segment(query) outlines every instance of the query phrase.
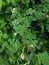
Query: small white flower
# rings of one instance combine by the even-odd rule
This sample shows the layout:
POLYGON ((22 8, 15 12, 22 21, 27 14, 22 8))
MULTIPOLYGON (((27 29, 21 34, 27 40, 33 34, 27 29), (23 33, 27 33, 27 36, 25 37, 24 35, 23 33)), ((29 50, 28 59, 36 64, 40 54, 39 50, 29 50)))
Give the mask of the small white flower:
POLYGON ((15 8, 14 7, 11 11, 13 14, 16 9, 17 8, 15 8))
POLYGON ((31 45, 29 46, 33 48, 33 45, 31 45))
POLYGON ((49 15, 46 15, 46 17, 49 17, 49 15))
POLYGON ((14 33, 15 37, 17 34, 18 33, 14 33))
POLYGON ((24 53, 22 52, 20 56, 21 59, 24 60, 24 53))
POLYGON ((15 9, 16 8, 13 8, 13 12, 15 9))

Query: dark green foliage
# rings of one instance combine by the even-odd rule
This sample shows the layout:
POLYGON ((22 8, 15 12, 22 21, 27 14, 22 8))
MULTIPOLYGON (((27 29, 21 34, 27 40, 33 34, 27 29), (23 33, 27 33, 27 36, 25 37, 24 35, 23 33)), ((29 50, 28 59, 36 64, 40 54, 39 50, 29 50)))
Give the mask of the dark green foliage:
POLYGON ((49 0, 0 0, 0 65, 49 65, 49 0))

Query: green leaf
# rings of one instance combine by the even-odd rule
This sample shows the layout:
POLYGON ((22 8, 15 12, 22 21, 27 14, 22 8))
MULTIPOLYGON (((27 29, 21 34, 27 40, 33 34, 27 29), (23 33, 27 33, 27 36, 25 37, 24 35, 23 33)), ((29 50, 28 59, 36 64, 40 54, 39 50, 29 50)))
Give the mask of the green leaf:
POLYGON ((39 57, 43 65, 49 65, 49 56, 47 52, 42 52, 44 53, 39 53, 39 57))
MULTIPOLYGON (((24 38, 22 39, 23 43, 25 43, 28 45, 26 46, 33 45, 34 49, 35 48, 38 42, 38 40, 36 38, 36 34, 35 33, 31 33, 31 31, 29 30, 25 31, 27 32, 22 36, 24 38)), ((34 32, 34 31, 33 30, 33 32, 34 32)))
POLYGON ((0 39, 2 36, 2 31, 0 29, 0 39))
POLYGON ((3 0, 0 0, 0 11, 1 9, 3 4, 3 0))
POLYGON ((21 36, 25 31, 27 28, 28 26, 29 28, 30 23, 27 18, 23 17, 24 18, 19 18, 15 19, 12 23, 13 27, 18 34, 19 32, 21 36))
POLYGON ((45 32, 44 31, 44 23, 40 21, 38 24, 39 25, 41 29, 41 33, 45 32))
POLYGON ((7 53, 11 55, 13 55, 16 51, 17 53, 20 48, 21 48, 22 44, 21 46, 19 40, 16 40, 14 44, 14 41, 12 44, 7 47, 8 51, 7 53))
POLYGON ((6 0, 8 4, 10 4, 10 0, 6 0))
POLYGON ((22 0, 20 1, 24 4, 28 4, 29 2, 29 0, 22 0))
POLYGON ((16 0, 10 0, 11 4, 15 6, 16 4, 16 0))
POLYGON ((10 56, 8 60, 9 60, 11 64, 15 64, 16 58, 15 56, 10 56))
POLYGON ((49 33, 49 24, 46 24, 46 28, 49 33))

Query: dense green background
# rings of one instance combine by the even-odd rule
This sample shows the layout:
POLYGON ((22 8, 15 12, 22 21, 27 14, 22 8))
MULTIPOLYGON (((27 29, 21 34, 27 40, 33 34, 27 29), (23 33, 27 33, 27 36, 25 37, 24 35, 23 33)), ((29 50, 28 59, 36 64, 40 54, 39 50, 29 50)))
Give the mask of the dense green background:
POLYGON ((0 65, 49 65, 49 0, 0 0, 0 65))

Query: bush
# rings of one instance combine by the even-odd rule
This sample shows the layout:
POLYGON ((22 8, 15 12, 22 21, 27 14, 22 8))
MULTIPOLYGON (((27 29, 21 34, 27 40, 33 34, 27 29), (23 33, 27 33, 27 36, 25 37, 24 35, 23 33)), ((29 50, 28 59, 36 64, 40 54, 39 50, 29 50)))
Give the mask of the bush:
POLYGON ((40 1, 36 0, 0 0, 0 65, 49 65, 49 0, 38 0, 40 1))

